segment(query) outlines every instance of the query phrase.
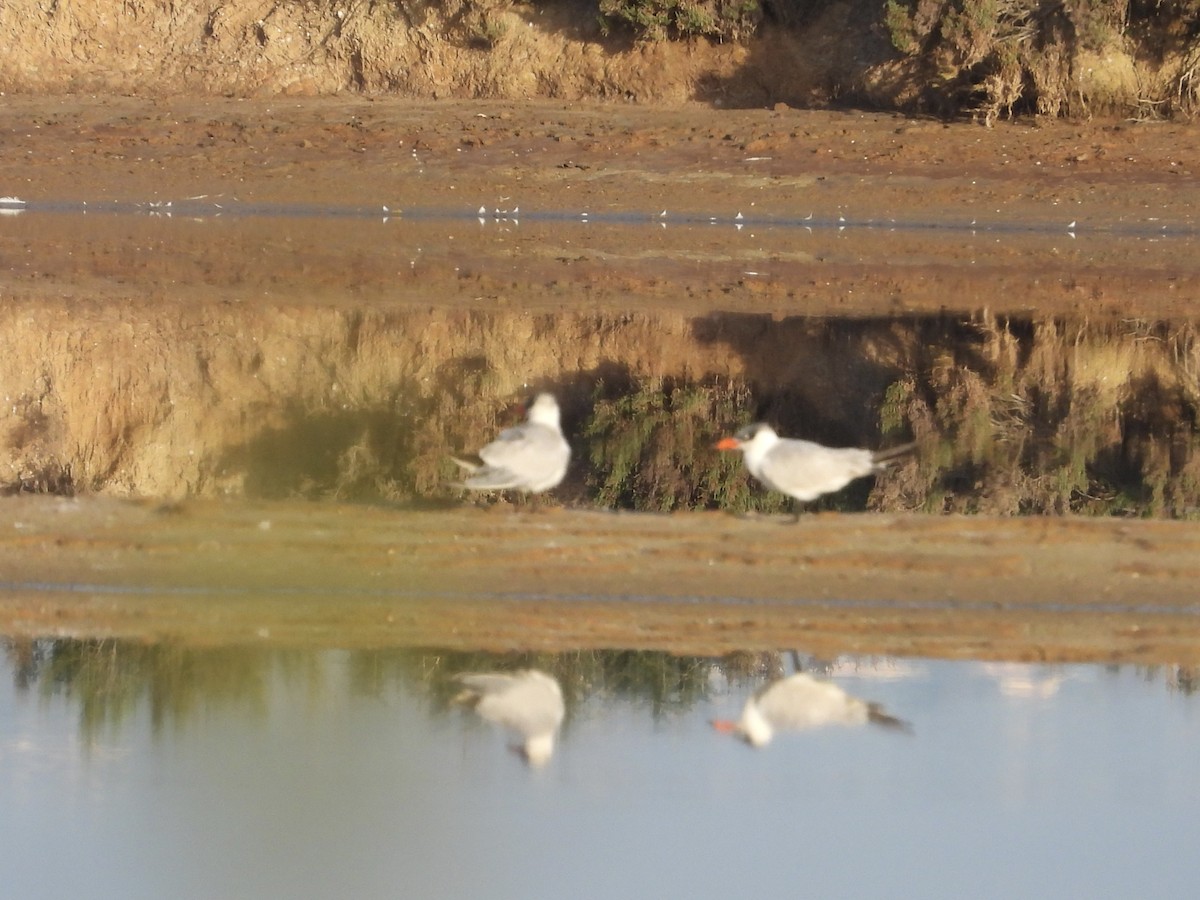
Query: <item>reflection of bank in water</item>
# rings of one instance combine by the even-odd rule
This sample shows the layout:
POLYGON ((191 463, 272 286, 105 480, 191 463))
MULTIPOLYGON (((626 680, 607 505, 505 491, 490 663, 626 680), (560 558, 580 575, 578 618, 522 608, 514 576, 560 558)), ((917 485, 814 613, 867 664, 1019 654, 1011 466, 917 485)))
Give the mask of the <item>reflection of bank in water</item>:
MULTIPOLYGON (((796 655, 773 652, 739 652, 716 658, 622 649, 557 653, 459 651, 425 648, 333 650, 316 647, 280 649, 254 645, 190 646, 186 642, 64 638, 16 639, 0 637, 0 670, 19 691, 64 698, 78 712, 81 738, 88 743, 148 719, 155 732, 182 732, 230 709, 251 719, 265 720, 280 693, 299 694, 310 708, 341 704, 348 696, 384 700, 400 690, 423 698, 431 716, 453 716, 463 687, 461 675, 485 669, 517 674, 537 665, 561 687, 566 731, 586 704, 629 705, 656 721, 717 703, 723 707, 780 682, 796 663, 796 655)), ((806 658, 803 670, 851 687, 852 692, 895 697, 904 685, 928 682, 928 660, 844 657, 828 667, 806 658)), ((995 681, 1003 695, 1027 700, 1052 698, 1063 681, 1097 680, 1100 668, 979 662, 966 668, 995 681)), ((1197 692, 1196 666, 1134 667, 1141 679, 1186 696, 1197 692)), ((1125 667, 1111 666, 1106 671, 1113 676, 1125 667)))
POLYGON ((191 646, 180 640, 152 643, 105 639, 15 639, 0 637, 0 666, 20 691, 37 691, 44 699, 60 694, 78 709, 83 739, 88 741, 118 730, 145 711, 155 729, 181 729, 219 710, 235 709, 253 718, 266 718, 274 688, 304 694, 309 705, 337 702, 341 694, 383 699, 398 687, 426 698, 432 713, 450 715, 471 673, 483 670, 518 673, 540 666, 565 701, 569 728, 570 712, 586 702, 626 703, 644 710, 653 718, 687 711, 731 684, 754 683, 763 675, 747 661, 777 658, 778 654, 734 654, 722 660, 657 651, 617 650, 552 653, 461 651, 420 648, 367 649, 339 651, 316 647, 287 649, 241 644, 233 646, 191 646))
POLYGON ((917 460, 814 504, 818 508, 1017 513, 1075 512, 1191 516, 1199 507, 1200 346, 1193 323, 932 317, 850 320, 746 314, 477 312, 307 308, 241 310, 213 304, 179 309, 161 304, 147 309, 42 305, 8 312, 0 384, 9 401, 0 413, 0 480, 12 490, 79 490, 151 496, 219 495, 453 502, 451 450, 477 445, 513 420, 505 412, 512 400, 543 388, 559 395, 575 461, 558 495, 573 504, 664 510, 701 507, 779 509, 783 501, 752 486, 735 460, 722 459, 711 446, 726 428, 766 420, 785 433, 835 446, 879 446, 916 438, 917 460))

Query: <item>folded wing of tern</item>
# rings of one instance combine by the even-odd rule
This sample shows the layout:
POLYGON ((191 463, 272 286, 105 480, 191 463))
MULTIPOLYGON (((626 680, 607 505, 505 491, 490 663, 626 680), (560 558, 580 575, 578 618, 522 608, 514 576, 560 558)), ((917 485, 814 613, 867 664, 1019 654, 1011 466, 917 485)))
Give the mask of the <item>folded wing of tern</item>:
POLYGON ((478 490, 500 490, 522 488, 525 481, 519 474, 503 468, 472 463, 455 457, 451 457, 453 461, 468 472, 469 476, 461 482, 456 482, 454 486, 478 490))
POLYGON ((480 464, 452 457, 455 462, 470 474, 460 486, 477 490, 497 490, 514 489, 538 494, 557 486, 565 476, 570 457, 570 447, 561 433, 559 409, 555 400, 550 394, 540 394, 530 408, 528 420, 520 425, 504 429, 497 438, 479 450, 480 464))
POLYGON ((824 494, 839 490, 854 479, 873 473, 877 468, 870 451, 856 448, 829 448, 811 442, 798 440, 781 440, 760 460, 758 476, 768 486, 803 501, 811 501, 824 494))

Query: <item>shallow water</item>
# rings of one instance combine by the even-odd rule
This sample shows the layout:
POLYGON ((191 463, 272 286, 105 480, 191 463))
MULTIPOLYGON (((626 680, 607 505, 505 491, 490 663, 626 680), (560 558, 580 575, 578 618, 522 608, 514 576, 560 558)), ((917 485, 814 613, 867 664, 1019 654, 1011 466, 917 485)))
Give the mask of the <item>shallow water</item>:
POLYGON ((403 651, 190 650, 106 642, 59 641, 9 647, 0 691, 0 846, 5 847, 5 883, 15 896, 171 897, 486 896, 742 895, 790 888, 821 896, 1194 896, 1200 884, 1190 858, 1200 781, 1191 756, 1200 734, 1194 671, 842 658, 832 665, 799 661, 912 722, 914 734, 844 728, 780 736, 757 752, 710 729, 710 717, 734 715, 754 686, 794 661, 769 655, 739 662, 616 652, 539 658, 403 651), (532 770, 507 748, 505 736, 449 702, 452 671, 533 663, 557 672, 566 686, 567 718, 557 753, 543 769, 532 770), (45 847, 55 847, 55 865, 46 866, 45 847))

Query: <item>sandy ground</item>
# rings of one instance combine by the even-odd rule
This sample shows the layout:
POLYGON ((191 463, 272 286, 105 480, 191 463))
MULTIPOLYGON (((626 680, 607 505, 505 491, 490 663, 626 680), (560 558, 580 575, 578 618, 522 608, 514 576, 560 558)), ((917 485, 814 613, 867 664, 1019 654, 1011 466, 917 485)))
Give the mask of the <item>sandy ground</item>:
MULTIPOLYGON (((538 516, 472 509, 418 512, 287 503, 274 507, 188 503, 166 508, 109 501, 12 498, 1 503, 0 632, 325 642, 501 647, 652 647, 692 653, 772 648, 990 658, 1194 661, 1200 654, 1199 527, 1191 523, 820 515, 792 525, 713 514, 658 516, 552 511, 538 516)), ((1187 249, 1200 224, 1200 129, 1179 124, 1085 123, 950 125, 878 114, 491 103, 417 104, 359 98, 273 101, 12 97, 0 111, 0 192, 40 205, 86 201, 292 203, 466 212, 478 207, 601 215, 746 216, 763 223, 812 215, 835 235, 838 221, 948 225, 960 230, 1032 226, 1031 242, 1061 244, 1062 270, 1007 261, 978 276, 928 260, 902 267, 864 263, 821 285, 784 277, 741 296, 753 308, 779 310, 796 303, 810 316, 1008 308, 1079 314, 1194 318, 1200 278, 1193 253, 1143 267, 1122 248, 1122 235, 1165 232, 1187 249), (1091 237, 1086 267, 1072 254, 1073 242, 1091 237)), ((11 264, 0 287, 25 304, 82 290, 71 271, 69 232, 10 236, 56 245, 64 261, 63 281, 30 279, 11 264)), ((116 275, 94 296, 116 304, 154 279, 112 250, 116 275)), ((597 267, 589 302, 616 308, 638 272, 617 280, 597 267)), ((723 294, 720 285, 678 297, 662 275, 662 302, 707 313, 723 294)), ((906 235, 877 230, 873 259, 902 251, 906 235)), ((550 286, 527 302, 544 308, 568 302, 550 286)), ((608 252, 630 255, 645 238, 634 230, 608 252)), ((224 250, 232 267, 259 250, 249 243, 224 250)), ((397 285, 387 302, 429 302, 397 285)), ((448 302, 480 302, 476 283, 448 302)), ((388 275, 364 276, 383 295, 388 275)))

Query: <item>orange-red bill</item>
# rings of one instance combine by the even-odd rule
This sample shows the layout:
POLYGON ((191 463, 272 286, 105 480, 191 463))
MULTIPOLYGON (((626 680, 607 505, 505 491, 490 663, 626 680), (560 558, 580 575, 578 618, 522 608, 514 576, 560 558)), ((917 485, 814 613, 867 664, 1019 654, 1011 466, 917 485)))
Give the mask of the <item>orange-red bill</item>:
POLYGON ((719 450, 735 450, 740 449, 740 443, 735 437, 725 437, 716 443, 715 448, 719 450))
POLYGON ((710 721, 711 726, 716 730, 723 733, 734 733, 737 729, 736 723, 730 720, 722 719, 715 719, 710 721))

